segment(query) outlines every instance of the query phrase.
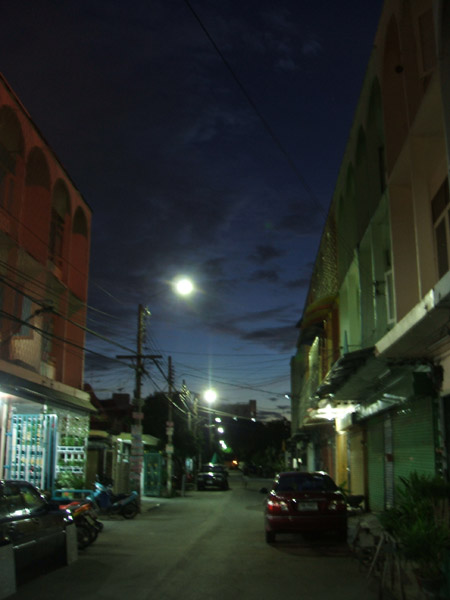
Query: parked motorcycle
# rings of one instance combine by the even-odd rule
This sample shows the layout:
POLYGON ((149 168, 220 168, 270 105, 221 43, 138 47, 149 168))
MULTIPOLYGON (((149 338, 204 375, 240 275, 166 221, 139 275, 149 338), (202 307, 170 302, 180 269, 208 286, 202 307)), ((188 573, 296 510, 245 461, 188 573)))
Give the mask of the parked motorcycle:
POLYGON ((129 494, 113 494, 112 489, 112 481, 102 483, 98 477, 94 485, 94 492, 87 497, 93 501, 101 514, 119 514, 128 520, 133 518, 139 513, 139 498, 138 494, 135 490, 129 494))
POLYGON ((103 523, 100 522, 97 517, 97 513, 94 508, 93 503, 89 500, 76 500, 65 504, 59 504, 59 509, 69 511, 73 517, 77 532, 77 541, 79 549, 84 549, 96 540, 99 532, 103 530, 103 523))

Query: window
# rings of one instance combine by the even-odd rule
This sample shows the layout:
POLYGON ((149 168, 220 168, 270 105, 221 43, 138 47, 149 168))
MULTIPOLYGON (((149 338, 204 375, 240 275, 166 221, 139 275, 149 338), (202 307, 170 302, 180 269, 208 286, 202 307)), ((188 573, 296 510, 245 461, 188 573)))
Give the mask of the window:
POLYGON ((327 475, 303 473, 284 475, 278 481, 275 486, 275 491, 281 492, 286 491, 336 491, 337 487, 333 480, 327 475))
POLYGON ((385 272, 385 295, 386 299, 387 319, 388 324, 391 324, 395 322, 395 312, 394 289, 392 269, 385 272))
POLYGON ((50 231, 49 251, 50 259, 53 263, 59 267, 63 266, 62 265, 63 237, 64 223, 63 219, 56 210, 52 209, 52 215, 50 231))
POLYGON ((30 298, 24 297, 22 301, 22 307, 21 318, 22 324, 19 333, 20 336, 31 336, 31 330, 27 323, 30 319, 32 315, 32 302, 30 298))
POLYGON ((449 212, 450 206, 449 190, 448 185, 448 179, 445 180, 432 200, 431 205, 433 224, 435 235, 435 244, 439 279, 443 277, 449 269, 450 249, 450 216, 449 212))

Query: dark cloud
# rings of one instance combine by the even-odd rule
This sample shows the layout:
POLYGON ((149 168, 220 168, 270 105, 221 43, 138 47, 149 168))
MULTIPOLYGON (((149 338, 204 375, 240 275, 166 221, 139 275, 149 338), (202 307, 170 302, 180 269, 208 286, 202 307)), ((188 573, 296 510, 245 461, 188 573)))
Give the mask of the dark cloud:
POLYGON ((281 257, 286 252, 278 248, 273 245, 265 244, 267 245, 259 245, 255 250, 250 256, 250 259, 261 264, 265 263, 273 259, 281 257))
POLYGON ((311 38, 305 40, 302 45, 302 53, 307 56, 316 56, 323 52, 323 46, 317 39, 311 38))
POLYGON ((265 345, 269 348, 276 349, 283 352, 289 351, 293 351, 298 337, 298 329, 295 328, 294 322, 291 326, 273 327, 268 327, 241 334, 242 339, 265 345))
POLYGON ((306 290, 309 288, 310 282, 310 278, 308 277, 304 277, 306 278, 301 278, 293 280, 288 281, 284 283, 285 287, 289 289, 302 289, 306 290))
POLYGON ((288 418, 290 421, 290 407, 277 407, 277 411, 265 410, 266 409, 261 410, 257 409, 257 416, 258 420, 265 421, 281 420, 279 418, 288 418))
POLYGON ((259 270, 254 272, 250 277, 250 281, 260 281, 258 282, 264 281, 274 283, 279 281, 280 277, 279 271, 274 269, 267 269, 265 270, 259 270))
POLYGON ((277 224, 277 228, 284 231, 288 231, 297 235, 304 235, 313 236, 321 233, 323 226, 323 216, 319 204, 314 207, 307 203, 303 207, 300 203, 297 207, 291 207, 290 212, 282 216, 277 224))

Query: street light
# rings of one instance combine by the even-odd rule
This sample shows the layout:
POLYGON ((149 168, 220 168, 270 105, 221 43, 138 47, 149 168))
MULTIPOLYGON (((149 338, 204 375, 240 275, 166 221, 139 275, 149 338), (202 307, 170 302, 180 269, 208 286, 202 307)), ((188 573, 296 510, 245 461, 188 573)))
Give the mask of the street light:
MULTIPOLYGON (((173 374, 171 357, 169 357, 169 364, 168 383, 169 387, 168 394, 168 416, 166 424, 167 444, 166 443, 167 465, 167 494, 170 498, 172 495, 172 484, 173 462, 173 456, 174 450, 173 441, 174 427, 172 399, 173 393, 173 374)), ((194 286, 191 280, 185 277, 180 277, 174 281, 173 289, 180 295, 187 296, 194 291, 194 286)))
POLYGON ((184 296, 190 295, 194 291, 194 287, 193 283, 189 278, 185 277, 181 277, 174 280, 173 286, 177 294, 184 296))
POLYGON ((214 389, 209 389, 205 391, 204 396, 205 401, 209 404, 210 404, 214 403, 217 398, 217 394, 214 389))
MULTIPOLYGON (((130 455, 130 483, 137 490, 140 496, 144 450, 142 438, 143 430, 142 422, 143 418, 143 399, 141 395, 142 377, 144 370, 143 361, 147 358, 153 360, 162 357, 159 355, 144 355, 142 352, 142 345, 145 327, 145 317, 150 316, 150 311, 141 305, 138 306, 137 350, 135 354, 131 356, 117 356, 117 358, 126 359, 131 359, 136 361, 135 372, 136 383, 134 395, 134 401, 135 409, 132 414, 134 422, 131 428, 132 441, 130 455)), ((171 494, 171 484, 172 462, 173 447, 172 443, 173 431, 173 419, 171 399, 172 391, 172 373, 171 360, 169 357, 169 406, 167 426, 167 431, 168 441, 166 449, 168 456, 168 474, 170 473, 168 484, 168 493, 171 494)), ((186 277, 181 277, 175 280, 173 287, 176 293, 185 296, 194 291, 194 286, 191 280, 186 277)))

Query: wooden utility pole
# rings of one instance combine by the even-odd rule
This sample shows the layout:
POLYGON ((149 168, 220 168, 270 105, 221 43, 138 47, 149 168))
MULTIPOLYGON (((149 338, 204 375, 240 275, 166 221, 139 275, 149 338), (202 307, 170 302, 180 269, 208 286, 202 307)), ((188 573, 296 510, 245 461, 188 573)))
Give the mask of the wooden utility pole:
POLYGON ((150 314, 149 311, 140 304, 138 308, 137 339, 137 349, 135 355, 127 356, 117 356, 117 358, 124 359, 131 359, 136 361, 135 370, 135 383, 134 400, 135 410, 132 414, 133 420, 133 424, 131 427, 131 439, 130 468, 129 476, 131 488, 141 494, 141 485, 143 458, 142 424, 143 416, 142 381, 142 376, 145 371, 143 364, 143 359, 149 359, 154 360, 162 357, 159 355, 142 355, 142 348, 143 337, 145 328, 144 317, 150 314))
POLYGON ((173 414, 173 381, 172 358, 170 355, 168 361, 168 419, 166 424, 167 442, 166 446, 167 462, 167 493, 168 497, 172 496, 173 455, 174 451, 173 440, 174 427, 173 414))

